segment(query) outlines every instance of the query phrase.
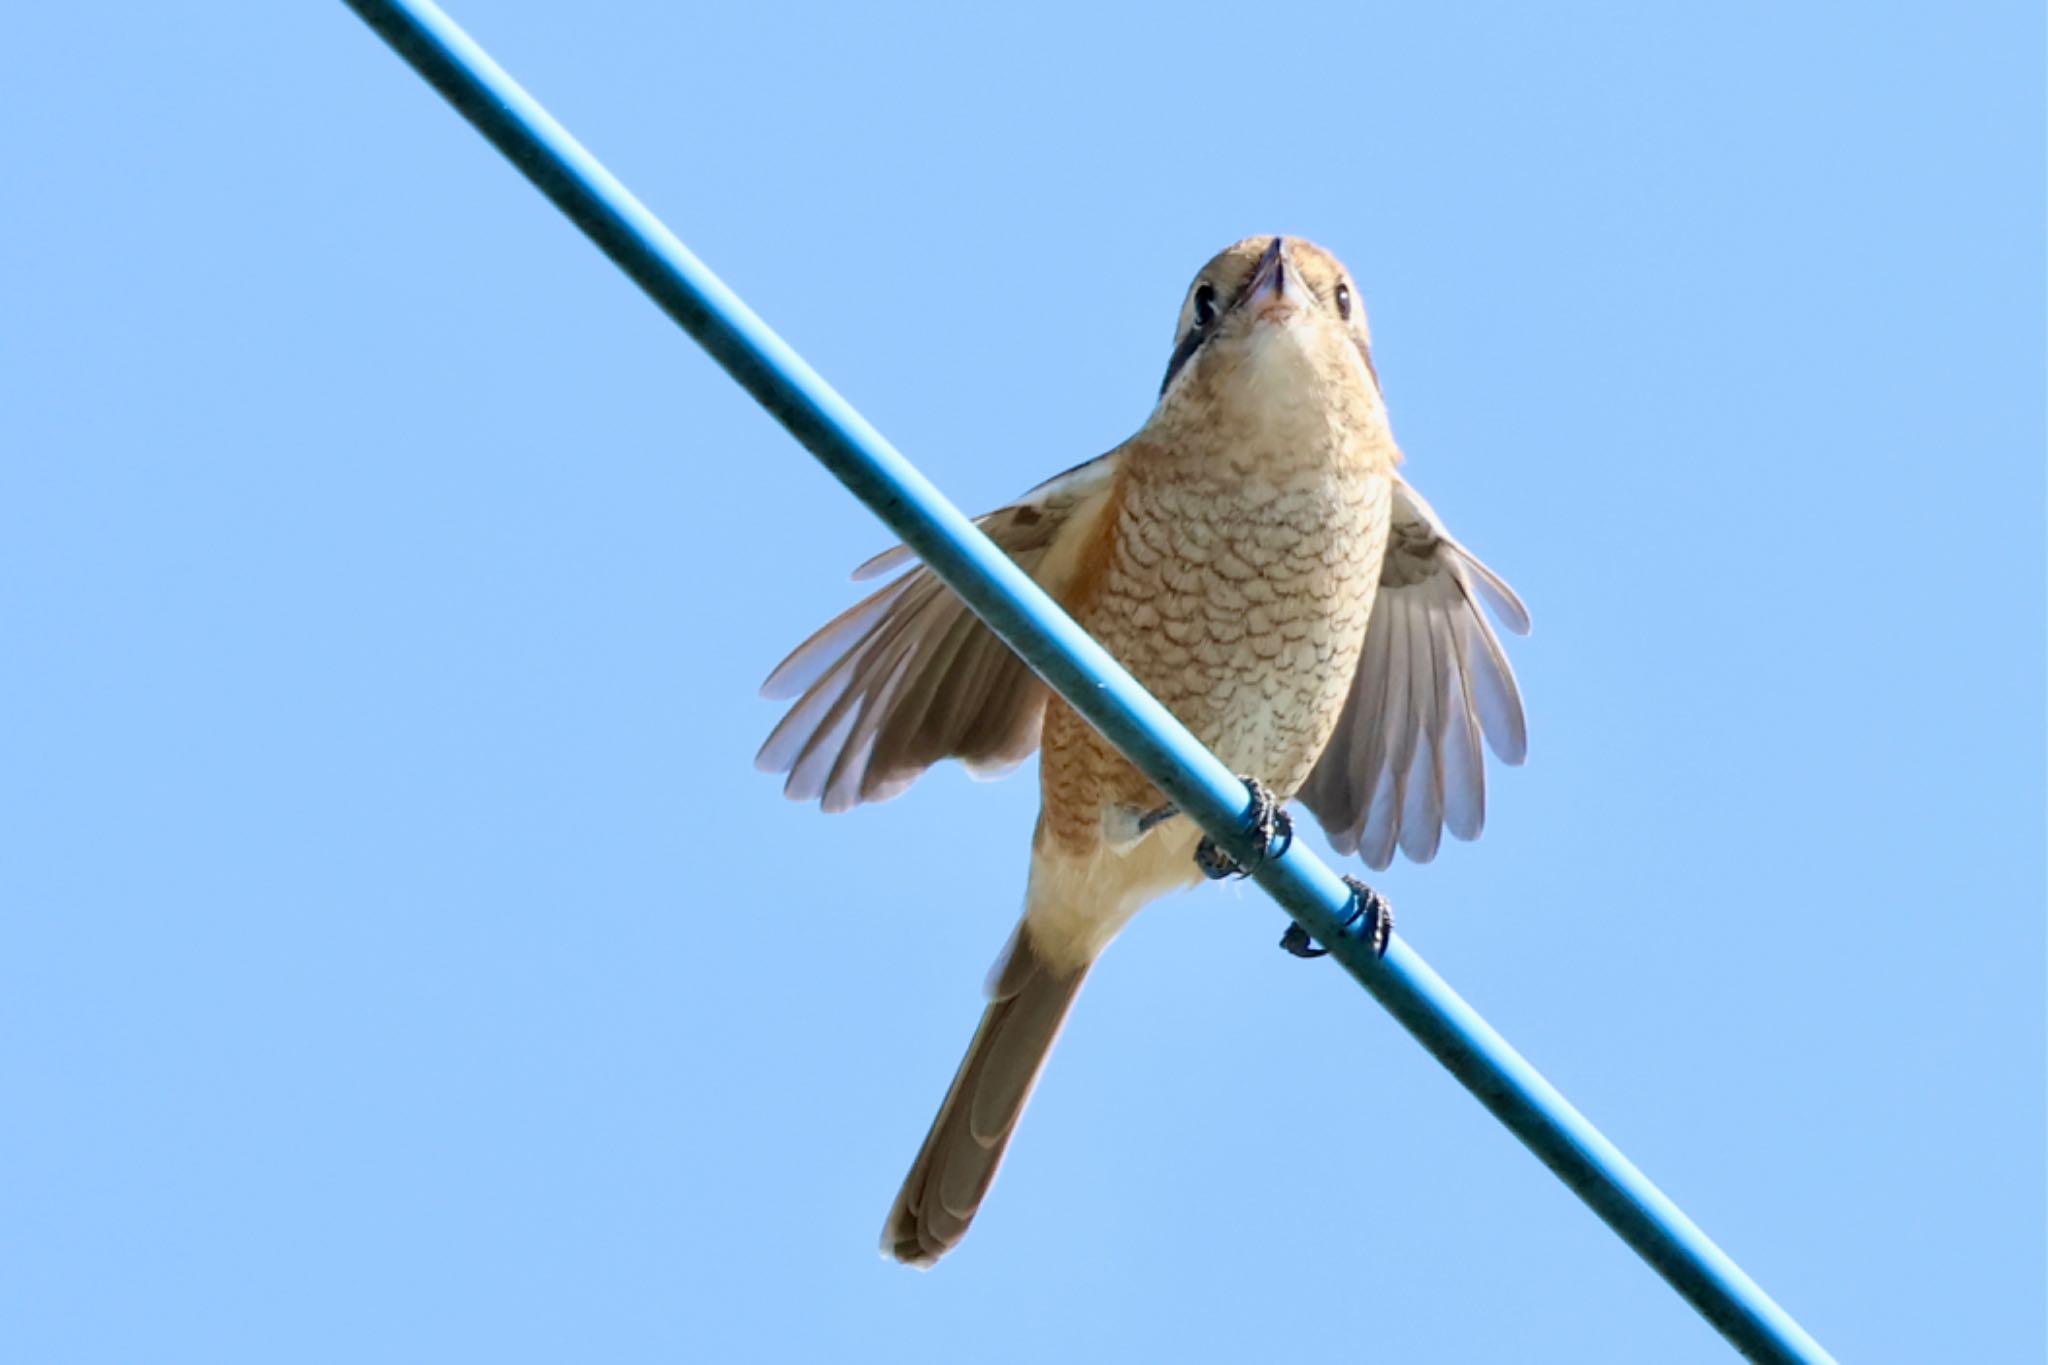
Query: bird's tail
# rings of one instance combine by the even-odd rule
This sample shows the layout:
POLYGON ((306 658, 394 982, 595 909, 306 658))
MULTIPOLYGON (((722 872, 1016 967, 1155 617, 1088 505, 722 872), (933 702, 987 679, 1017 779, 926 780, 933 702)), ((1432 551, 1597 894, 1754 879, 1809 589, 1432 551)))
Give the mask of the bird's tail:
POLYGON ((881 1243, 885 1255, 927 1268, 961 1240, 991 1185, 1007 1145, 1089 967, 1058 971, 1034 950, 1029 924, 1022 924, 992 980, 989 1006, 889 1215, 881 1243))

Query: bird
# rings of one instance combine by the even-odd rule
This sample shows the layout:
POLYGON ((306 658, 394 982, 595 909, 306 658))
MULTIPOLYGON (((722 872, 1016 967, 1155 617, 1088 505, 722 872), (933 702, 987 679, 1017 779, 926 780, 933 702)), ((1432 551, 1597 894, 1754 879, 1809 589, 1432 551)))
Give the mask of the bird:
MULTIPOLYGON (((1357 284, 1337 257, 1301 237, 1246 237, 1207 261, 1186 290, 1158 402, 1130 439, 978 519, 978 525, 1228 766, 1275 804, 1295 799, 1318 819, 1335 850, 1383 870, 1399 849, 1417 863, 1433 859, 1445 828, 1463 840, 1479 836, 1486 808, 1482 738, 1503 763, 1524 761, 1527 729, 1515 674, 1481 604, 1513 633, 1527 633, 1529 614, 1510 586, 1457 541, 1401 473, 1357 284)), ((762 695, 792 703, 760 749, 756 767, 785 776, 785 795, 836 812, 898 796, 934 763, 957 757, 975 777, 999 776, 1039 752, 1040 799, 1022 917, 989 975, 983 1018, 884 1224, 883 1255, 927 1269, 960 1242, 983 1202, 1046 1060, 1092 965, 1140 907, 1199 881, 1200 830, 1172 815, 1157 789, 1023 664, 903 545, 856 568, 856 581, 908 569, 813 633, 768 675, 762 695)))

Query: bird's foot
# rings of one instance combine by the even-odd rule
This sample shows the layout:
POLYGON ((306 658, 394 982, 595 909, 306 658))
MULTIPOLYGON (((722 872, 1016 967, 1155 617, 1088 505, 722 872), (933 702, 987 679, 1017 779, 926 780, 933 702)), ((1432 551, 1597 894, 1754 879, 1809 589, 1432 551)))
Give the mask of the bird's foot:
POLYGON ((1270 859, 1284 854, 1293 842, 1292 820, 1275 797, 1259 779, 1247 776, 1244 780, 1251 793, 1252 809, 1246 828, 1260 851, 1252 867, 1244 867, 1206 835, 1201 841, 1194 856, 1198 865, 1207 878, 1246 877, 1270 859))
MULTIPOLYGON (((1370 946, 1375 957, 1383 957, 1390 942, 1393 926, 1393 911, 1385 898, 1357 878, 1346 875, 1343 880, 1352 892, 1344 917, 1343 928, 1347 934, 1363 920, 1361 935, 1370 946)), ((1298 923, 1290 923, 1280 942, 1280 947, 1295 956, 1306 959, 1326 955, 1328 950, 1314 945, 1307 931, 1298 923)))

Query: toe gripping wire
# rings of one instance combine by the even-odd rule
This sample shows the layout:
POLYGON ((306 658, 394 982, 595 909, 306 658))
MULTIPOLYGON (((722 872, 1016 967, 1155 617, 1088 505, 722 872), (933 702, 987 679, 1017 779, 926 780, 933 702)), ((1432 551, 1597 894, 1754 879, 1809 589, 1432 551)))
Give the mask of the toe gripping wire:
POLYGON ((1267 787, 1255 777, 1242 778, 1250 794, 1250 805, 1245 824, 1246 839, 1258 850, 1251 868, 1240 863, 1209 836, 1204 835, 1196 850, 1195 859, 1200 870, 1211 880, 1248 877, 1252 871, 1274 858, 1284 855, 1294 842, 1293 820, 1267 787))
MULTIPOLYGON (((1198 867, 1211 880, 1248 877, 1259 866, 1288 852, 1294 840, 1293 820, 1262 781, 1245 776, 1251 803, 1244 830, 1258 852, 1252 868, 1240 863, 1206 834, 1198 845, 1195 856, 1198 867)), ((1392 936, 1393 911, 1385 898, 1356 877, 1346 875, 1341 878, 1351 892, 1343 920, 1343 932, 1364 937, 1376 957, 1383 957, 1392 936)), ((1292 955, 1306 959, 1324 956, 1329 950, 1315 945, 1301 923, 1291 922, 1278 945, 1292 955)))

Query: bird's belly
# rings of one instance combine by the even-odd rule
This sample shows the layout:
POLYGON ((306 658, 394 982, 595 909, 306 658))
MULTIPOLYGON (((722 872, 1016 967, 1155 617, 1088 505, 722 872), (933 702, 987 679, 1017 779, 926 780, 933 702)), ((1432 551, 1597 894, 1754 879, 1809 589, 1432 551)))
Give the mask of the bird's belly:
MULTIPOLYGON (((1380 473, 1307 472, 1265 490, 1192 481, 1131 489, 1123 500, 1106 565, 1079 613, 1082 623, 1228 767, 1259 778, 1285 799, 1302 785, 1332 732, 1352 683, 1384 552, 1391 483, 1380 473)), ((1149 784, 1061 707, 1048 717, 1043 774, 1048 820, 1081 840, 1106 803, 1144 803, 1154 798, 1149 784)))
POLYGON ((1138 677, 1233 771, 1256 776, 1284 798, 1303 783, 1330 735, 1355 673, 1372 587, 1338 583, 1324 596, 1302 583, 1296 611, 1255 614, 1241 636, 1235 628, 1246 619, 1234 613, 1199 618, 1209 627, 1188 650, 1135 648, 1126 656, 1138 677))

